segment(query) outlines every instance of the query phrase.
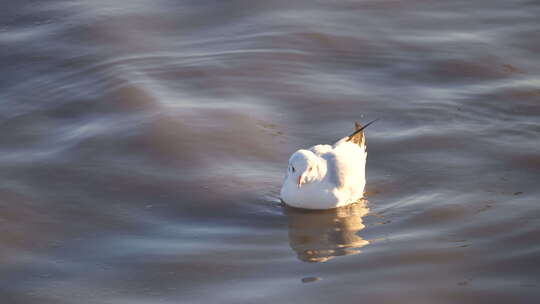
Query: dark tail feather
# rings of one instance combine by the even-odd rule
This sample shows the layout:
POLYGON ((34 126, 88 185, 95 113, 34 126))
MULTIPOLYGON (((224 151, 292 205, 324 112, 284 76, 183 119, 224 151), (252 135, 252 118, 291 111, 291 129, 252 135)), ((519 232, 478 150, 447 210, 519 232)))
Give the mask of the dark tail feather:
POLYGON ((376 120, 371 121, 364 126, 363 127, 357 122, 355 122, 355 132, 348 136, 347 142, 348 141, 350 141, 359 145, 360 146, 364 145, 365 141, 364 134, 363 130, 366 128, 374 122, 378 120, 379 119, 374 119, 376 120))

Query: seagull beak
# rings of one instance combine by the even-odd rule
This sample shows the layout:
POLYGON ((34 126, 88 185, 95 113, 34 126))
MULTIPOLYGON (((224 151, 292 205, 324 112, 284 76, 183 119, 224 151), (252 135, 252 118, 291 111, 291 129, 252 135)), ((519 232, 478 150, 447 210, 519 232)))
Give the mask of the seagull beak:
POLYGON ((297 185, 298 183, 298 188, 302 187, 301 186, 301 181, 302 177, 301 174, 298 178, 298 182, 297 185))

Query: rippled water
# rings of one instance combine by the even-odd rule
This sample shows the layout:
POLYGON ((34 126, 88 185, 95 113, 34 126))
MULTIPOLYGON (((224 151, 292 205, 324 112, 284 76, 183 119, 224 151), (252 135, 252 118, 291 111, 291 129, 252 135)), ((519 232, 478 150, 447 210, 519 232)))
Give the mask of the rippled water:
POLYGON ((536 1, 171 1, 24 0, 4 3, 0 12, 0 129, 0 294, 6 303, 312 303, 354 302, 379 303, 531 303, 540 300, 540 3, 536 1), (354 120, 364 121, 381 118, 367 130, 368 156, 367 200, 346 208, 322 212, 309 212, 281 207, 278 195, 288 156, 298 148, 332 141, 351 132, 354 120))

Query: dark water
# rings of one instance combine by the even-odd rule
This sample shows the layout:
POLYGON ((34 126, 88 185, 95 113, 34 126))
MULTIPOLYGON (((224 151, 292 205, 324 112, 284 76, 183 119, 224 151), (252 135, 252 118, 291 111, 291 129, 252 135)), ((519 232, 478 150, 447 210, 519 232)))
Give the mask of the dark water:
POLYGON ((0 290, 2 303, 382 303, 531 303, 540 301, 540 1, 157 1, 23 0, 2 2, 0 12, 0 290), (382 119, 368 129, 368 200, 344 209, 322 212, 306 212, 280 207, 278 193, 289 154, 301 147, 331 142, 351 131, 355 120, 363 122, 376 118, 382 119))

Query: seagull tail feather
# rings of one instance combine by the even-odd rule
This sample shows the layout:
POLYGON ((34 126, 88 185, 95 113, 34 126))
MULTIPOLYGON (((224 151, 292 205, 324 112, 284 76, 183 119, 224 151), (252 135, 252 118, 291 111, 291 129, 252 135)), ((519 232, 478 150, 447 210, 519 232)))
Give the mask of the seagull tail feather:
POLYGON ((356 122, 355 123, 355 132, 348 136, 347 141, 353 142, 361 147, 365 146, 365 137, 364 132, 363 130, 369 126, 369 125, 378 120, 379 119, 375 119, 364 126, 362 127, 360 123, 356 122))

